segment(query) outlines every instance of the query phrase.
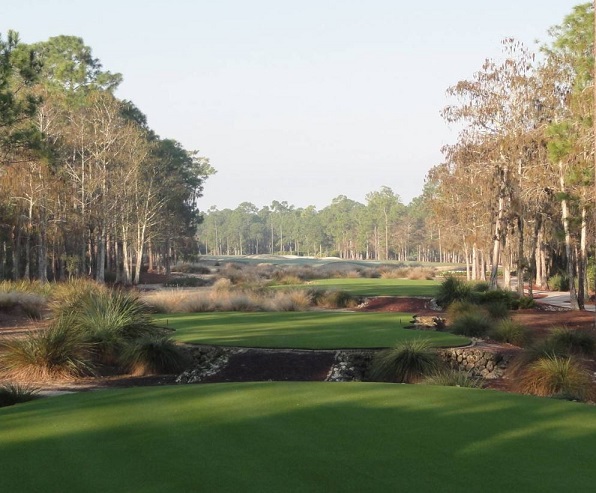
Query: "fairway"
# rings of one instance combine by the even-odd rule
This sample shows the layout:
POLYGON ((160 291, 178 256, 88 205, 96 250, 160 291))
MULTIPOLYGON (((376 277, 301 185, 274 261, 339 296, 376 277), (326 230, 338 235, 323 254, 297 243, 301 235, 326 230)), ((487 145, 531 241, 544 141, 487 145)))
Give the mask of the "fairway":
POLYGON ((45 399, 0 410, 0 461, 3 467, 2 490, 9 492, 85 493, 154 492, 258 492, 467 491, 498 492, 593 491, 596 477, 596 410, 593 406, 475 389, 383 384, 269 383, 195 385, 91 392, 45 399))
POLYGON ((155 317, 159 324, 175 329, 173 336, 176 341, 186 343, 249 347, 320 349, 359 348, 376 348, 392 346, 397 343, 414 338, 429 339, 434 346, 460 346, 469 344, 469 339, 443 332, 425 331, 405 329, 412 317, 410 314, 397 313, 312 312, 253 312, 249 313, 229 312, 156 315, 155 317))
POLYGON ((439 281, 429 280, 387 279, 349 278, 342 278, 340 279, 323 279, 310 281, 306 287, 316 287, 339 290, 348 292, 354 295, 365 296, 409 296, 432 297, 436 295, 439 285, 439 281))

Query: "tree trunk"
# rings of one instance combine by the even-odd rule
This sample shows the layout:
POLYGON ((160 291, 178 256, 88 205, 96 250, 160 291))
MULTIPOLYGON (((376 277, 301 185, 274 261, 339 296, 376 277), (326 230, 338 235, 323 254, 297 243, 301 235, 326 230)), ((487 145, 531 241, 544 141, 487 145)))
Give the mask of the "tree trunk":
MULTIPOLYGON (((575 271, 573 259, 572 237, 571 237, 569 213, 567 200, 565 195, 561 201, 561 207, 562 219, 565 236, 565 248, 567 259, 567 273, 569 281, 569 289, 571 309, 576 310, 580 310, 575 284, 575 271)), ((561 192, 564 194, 566 193, 566 188, 564 174, 563 163, 559 161, 559 173, 561 192)))

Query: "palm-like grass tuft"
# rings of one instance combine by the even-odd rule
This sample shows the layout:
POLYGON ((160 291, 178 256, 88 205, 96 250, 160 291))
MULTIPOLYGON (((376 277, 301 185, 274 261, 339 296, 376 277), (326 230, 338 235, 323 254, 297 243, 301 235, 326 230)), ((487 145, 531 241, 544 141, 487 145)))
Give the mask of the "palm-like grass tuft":
POLYGON ((177 373, 183 371, 189 362, 189 358, 170 338, 163 336, 153 337, 145 336, 129 344, 124 348, 121 358, 123 366, 127 367, 133 375, 139 376, 144 375, 167 373, 177 373))
POLYGON ((439 359, 436 351, 432 349, 428 340, 417 339, 402 343, 393 348, 382 351, 373 358, 370 375, 373 380, 384 380, 394 381, 402 383, 412 383, 418 381, 424 376, 436 371, 439 367, 439 359))
POLYGON ((539 359, 528 366, 519 381, 518 390, 525 393, 541 396, 560 396, 574 400, 587 400, 593 397, 592 382, 589 372, 570 357, 562 357, 554 355, 548 355, 539 359))

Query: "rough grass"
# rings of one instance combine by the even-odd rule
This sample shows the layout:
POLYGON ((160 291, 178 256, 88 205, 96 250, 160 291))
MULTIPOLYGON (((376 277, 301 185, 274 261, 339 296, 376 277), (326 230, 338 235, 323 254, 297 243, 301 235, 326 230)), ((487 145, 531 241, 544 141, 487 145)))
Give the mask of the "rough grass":
POLYGON ((459 346, 468 344, 470 339, 443 332, 417 331, 405 328, 411 319, 411 314, 399 313, 310 312, 277 312, 243 313, 223 312, 225 313, 207 313, 156 315, 156 319, 160 325, 175 329, 173 336, 176 341, 188 343, 221 345, 227 346, 295 348, 326 349, 353 348, 376 348, 391 347, 400 342, 414 339, 429 338, 433 346, 459 346))
POLYGON ((432 347, 430 341, 426 339, 416 339, 402 342, 390 349, 377 353, 373 358, 369 377, 373 380, 391 381, 401 383, 414 383, 420 380, 424 377, 438 370, 440 365, 439 358, 436 352, 432 347))
POLYGON ((174 386, 91 392, 40 400, 0 410, 2 489, 7 492, 86 493, 128 493, 136 491, 267 492, 297 491, 312 492, 412 491, 419 492, 481 490, 485 493, 565 491, 590 492, 596 483, 596 451, 596 408, 582 404, 466 388, 360 383, 300 383, 266 382, 256 383, 174 386))

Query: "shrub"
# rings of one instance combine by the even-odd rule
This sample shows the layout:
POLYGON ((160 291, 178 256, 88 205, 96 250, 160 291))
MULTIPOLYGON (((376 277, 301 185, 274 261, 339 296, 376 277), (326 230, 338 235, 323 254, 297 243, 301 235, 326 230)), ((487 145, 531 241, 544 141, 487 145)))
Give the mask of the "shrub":
POLYGON ((435 273, 434 269, 430 268, 419 267, 410 268, 407 274, 407 278, 411 280, 431 280, 435 278, 435 273))
POLYGON ((175 272, 185 273, 190 274, 197 274, 206 275, 211 273, 211 270, 207 267, 202 265, 190 263, 181 263, 176 265, 171 269, 175 272))
POLYGON ((471 291, 471 286, 466 282, 449 275, 440 285, 436 299, 438 305, 444 308, 448 307, 452 303, 456 301, 465 301, 469 299, 471 291))
POLYGON ((16 291, 10 291, 8 292, 0 291, 0 311, 10 312, 20 310, 25 315, 33 319, 41 319, 45 302, 45 298, 39 295, 30 292, 16 291))
POLYGON ((323 291, 316 294, 316 305, 325 308, 352 308, 356 306, 360 303, 360 298, 355 296, 348 292, 339 290, 331 290, 327 291, 323 291))
POLYGON ((439 359, 437 353, 430 346, 429 341, 420 339, 404 342, 399 344, 393 348, 379 352, 373 358, 370 375, 372 379, 394 381, 402 383, 412 383, 431 373, 439 368, 439 359))
POLYGON ((516 303, 519 296, 515 292, 499 289, 481 292, 473 291, 470 298, 474 303, 483 304, 499 303, 504 304, 507 308, 511 308, 516 303))
POLYGON ((482 379, 478 377, 475 377, 468 373, 454 369, 449 368, 436 371, 428 376, 423 381, 424 384, 459 387, 476 388, 482 388, 483 384, 482 379))
POLYGON ((449 325, 449 329, 452 333, 469 337, 481 338, 486 336, 493 326, 493 322, 486 315, 475 313, 468 313, 470 314, 465 314, 458 317, 449 325))
POLYGON ((591 385, 592 381, 589 373, 570 357, 562 357, 551 355, 542 357, 530 365, 519 380, 518 390, 524 393, 542 396, 559 396, 575 400, 586 400, 592 397, 591 385))
POLYGON ((177 277, 171 279, 164 283, 164 287, 201 287, 206 286, 211 284, 211 280, 204 279, 197 277, 177 277))
POLYGON ((528 344, 531 339, 531 332, 524 326, 510 319, 505 319, 498 322, 496 326, 490 332, 490 337, 496 341, 508 343, 522 347, 528 344))
POLYGON ((39 397, 38 394, 38 389, 20 385, 15 383, 6 383, 0 387, 0 408, 5 407, 24 402, 30 401, 39 397))
POLYGON ((557 273, 549 278, 547 282, 549 289, 556 291, 569 291, 569 280, 566 274, 562 273, 557 273))
POLYGON ((105 285, 84 279, 74 279, 67 282, 57 284, 53 290, 50 297, 50 307, 55 318, 57 318, 75 311, 83 298, 109 293, 109 289, 105 285))
POLYGON ((509 306, 505 302, 499 301, 495 301, 483 305, 483 306, 491 318, 497 320, 506 319, 509 315, 509 306))
POLYGON ((217 291, 228 291, 233 288, 232 287, 232 281, 226 278, 221 278, 217 280, 216 280, 214 284, 213 285, 214 290, 217 291))
POLYGON ((310 299, 307 292, 303 290, 293 290, 289 291, 276 292, 272 299, 265 300, 264 309, 268 311, 297 311, 306 310, 310 304, 310 299))
POLYGON ((121 356, 121 364, 128 369, 130 373, 136 376, 165 373, 168 374, 178 373, 184 370, 189 363, 189 357, 182 349, 175 344, 171 338, 164 336, 145 336, 128 344, 124 349, 121 356))
POLYGON ((596 340, 592 334, 584 331, 576 330, 563 327, 553 329, 547 337, 545 342, 553 348, 557 354, 564 354, 568 355, 573 354, 588 356, 593 356, 596 348, 596 340))
POLYGON ((527 296, 521 296, 518 301, 517 306, 518 309, 528 309, 533 308, 537 305, 536 304, 535 300, 531 297, 527 296))
POLYGON ((486 316, 487 313, 481 308, 477 305, 469 301, 455 301, 449 305, 446 311, 447 317, 449 321, 454 321, 458 318, 464 315, 474 314, 480 316, 486 316))
POLYGON ((475 281, 472 286, 472 290, 475 292, 481 293, 489 291, 490 287, 489 283, 485 281, 475 281))
POLYGON ((30 333, 25 337, 5 340, 0 343, 0 364, 4 373, 15 378, 33 381, 60 378, 68 379, 94 373, 94 370, 90 362, 91 344, 85 341, 79 331, 73 329, 70 319, 62 317, 46 330, 30 333))

